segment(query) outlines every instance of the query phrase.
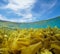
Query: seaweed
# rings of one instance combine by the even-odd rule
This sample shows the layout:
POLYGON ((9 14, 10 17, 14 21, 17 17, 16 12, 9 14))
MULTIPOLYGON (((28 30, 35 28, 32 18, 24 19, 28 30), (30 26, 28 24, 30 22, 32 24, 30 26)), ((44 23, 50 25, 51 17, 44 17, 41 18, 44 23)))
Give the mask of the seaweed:
POLYGON ((28 29, 15 29, 11 30, 2 28, 0 30, 0 54, 60 54, 60 28, 59 28, 55 26, 54 28, 49 27, 45 28, 41 28, 35 29, 36 28, 32 29, 34 28, 28 29))

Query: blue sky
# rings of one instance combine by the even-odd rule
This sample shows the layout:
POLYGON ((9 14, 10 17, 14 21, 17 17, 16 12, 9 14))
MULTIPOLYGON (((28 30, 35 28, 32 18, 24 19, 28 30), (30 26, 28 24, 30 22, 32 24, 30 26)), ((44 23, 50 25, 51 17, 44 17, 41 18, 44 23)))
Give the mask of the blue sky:
POLYGON ((60 16, 60 0, 0 0, 0 20, 2 20, 14 22, 33 22, 43 20, 45 20, 59 16, 60 16))

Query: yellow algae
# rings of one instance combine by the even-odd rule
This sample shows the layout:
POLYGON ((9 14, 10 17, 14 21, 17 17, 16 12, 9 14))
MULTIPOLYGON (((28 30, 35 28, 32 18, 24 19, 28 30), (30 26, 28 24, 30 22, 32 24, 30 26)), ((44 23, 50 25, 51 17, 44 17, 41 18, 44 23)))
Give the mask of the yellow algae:
POLYGON ((0 54, 54 54, 52 53, 59 54, 60 52, 60 28, 54 27, 56 28, 52 28, 48 27, 49 28, 42 29, 40 28, 36 29, 30 28, 32 29, 15 29, 11 30, 5 29, 0 29, 0 54))
POLYGON ((52 52, 51 52, 47 49, 43 49, 45 50, 41 51, 41 54, 52 54, 52 52))
POLYGON ((34 44, 27 47, 23 49, 22 50, 21 54, 34 54, 41 48, 42 48, 41 42, 34 44))

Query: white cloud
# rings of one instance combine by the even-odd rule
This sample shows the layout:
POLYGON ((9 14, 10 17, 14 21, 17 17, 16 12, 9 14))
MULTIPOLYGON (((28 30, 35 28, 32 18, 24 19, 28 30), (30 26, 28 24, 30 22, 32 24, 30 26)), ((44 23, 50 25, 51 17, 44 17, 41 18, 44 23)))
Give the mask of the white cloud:
POLYGON ((13 23, 13 21, 4 16, 0 14, 0 20, 7 21, 12 21, 13 23))
POLYGON ((0 20, 6 20, 6 18, 0 14, 0 20))
POLYGON ((9 0, 9 4, 5 6, 5 8, 9 8, 13 10, 17 11, 21 9, 30 9, 35 2, 35 0, 9 0))
MULTIPOLYGON (((3 17, 1 14, 0 18, 2 20, 4 19, 4 20, 7 20, 7 21, 12 21, 12 22, 30 22, 33 21, 34 19, 36 20, 35 18, 39 16, 40 19, 40 16, 42 16, 45 13, 50 10, 49 9, 53 8, 55 6, 57 0, 52 0, 53 1, 47 4, 46 2, 43 2, 44 0, 39 4, 41 9, 39 13, 34 13, 34 14, 32 13, 31 9, 33 8, 37 0, 9 0, 9 2, 8 5, 5 5, 5 7, 2 7, 3 9, 11 9, 13 11, 7 13, 10 13, 13 12, 18 15, 23 17, 18 19, 18 18, 11 18, 11 19, 8 19, 9 18, 3 17), (35 14, 36 14, 36 15, 35 14), (35 16, 34 16, 35 15, 35 16)), ((7 0, 4 0, 7 1, 7 0)), ((38 0, 41 1, 41 0, 38 0)), ((38 7, 38 6, 37 6, 38 7)), ((0 7, 1 8, 1 7, 0 7)))
POLYGON ((0 14, 0 19, 1 21, 2 17, 0 14))
POLYGON ((27 18, 18 18, 20 19, 14 18, 16 19, 13 18, 9 19, 4 16, 0 14, 0 20, 8 21, 15 22, 30 22, 34 19, 31 18, 32 17, 30 14, 25 17, 27 18), (29 18, 29 17, 30 17, 30 18, 29 18))
MULTIPOLYGON (((15 22, 16 20, 22 22, 24 21, 24 22, 28 20, 32 20, 33 16, 32 12, 31 14, 31 8, 32 10, 34 3, 37 1, 35 0, 9 0, 9 4, 2 8, 9 9, 13 10, 14 13, 20 16, 22 16, 22 18, 20 19, 16 19, 15 22), (21 13, 21 11, 22 11, 22 12, 21 13), (26 20, 25 21, 25 19, 26 19, 26 20)), ((10 20, 13 21, 15 20, 10 20)))

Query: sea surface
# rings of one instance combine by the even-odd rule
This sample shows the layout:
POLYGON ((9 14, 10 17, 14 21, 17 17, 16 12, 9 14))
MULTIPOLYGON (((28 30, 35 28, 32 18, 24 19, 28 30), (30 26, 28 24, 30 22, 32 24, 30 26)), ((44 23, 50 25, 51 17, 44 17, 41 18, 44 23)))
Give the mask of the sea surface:
POLYGON ((53 27, 58 26, 56 27, 60 28, 60 17, 57 17, 52 19, 40 21, 36 22, 26 23, 16 23, 10 22, 6 22, 2 21, 4 22, 0 21, 0 27, 4 27, 11 28, 23 28, 21 29, 26 28, 47 28, 48 26, 53 27))

